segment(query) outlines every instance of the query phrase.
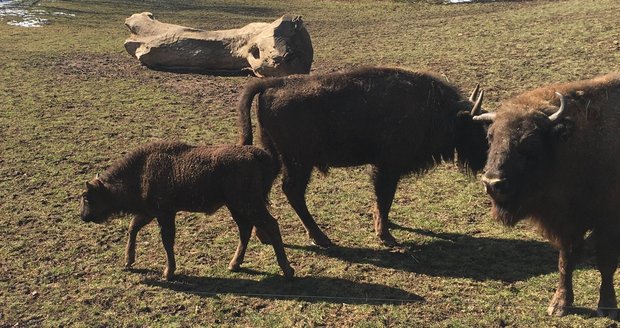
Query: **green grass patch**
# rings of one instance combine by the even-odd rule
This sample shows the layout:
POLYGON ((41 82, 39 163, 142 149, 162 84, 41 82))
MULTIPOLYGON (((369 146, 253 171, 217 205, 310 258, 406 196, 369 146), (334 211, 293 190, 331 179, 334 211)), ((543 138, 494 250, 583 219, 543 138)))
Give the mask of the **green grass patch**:
MULTIPOLYGON (((507 230, 489 217, 489 203, 475 177, 464 176, 451 164, 443 164, 422 177, 407 177, 401 181, 391 213, 392 231, 403 247, 389 249, 380 245, 372 228, 372 188, 367 167, 332 170, 326 177, 315 173, 308 190, 308 204, 318 223, 339 246, 325 250, 310 246, 301 224, 276 183, 271 196, 271 212, 279 220, 289 256, 299 278, 292 282, 282 280, 272 249, 252 239, 243 272, 232 273, 225 270, 237 244, 237 230, 225 209, 211 215, 181 213, 178 217, 176 252, 180 281, 166 282, 160 278, 166 260, 155 223, 145 228, 139 235, 135 270, 122 271, 128 217, 122 217, 104 225, 86 225, 79 220, 78 198, 85 181, 139 144, 158 139, 176 139, 194 143, 235 143, 235 104, 240 91, 249 78, 167 73, 147 70, 126 54, 122 45, 128 34, 123 20, 135 12, 150 11, 161 21, 209 29, 233 28, 255 21, 271 21, 286 13, 303 15, 315 48, 313 75, 361 65, 386 65, 437 71, 467 92, 479 81, 487 92, 486 108, 493 109, 502 99, 537 85, 579 79, 620 69, 619 22, 620 3, 614 0, 514 1, 441 6, 424 1, 193 1, 57 1, 38 1, 31 9, 75 14, 75 17, 49 15, 49 24, 39 28, 23 28, 7 25, 8 17, 0 18, 0 181, 0 325, 101 327, 118 326, 241 326, 256 327, 323 326, 344 327, 417 326, 462 327, 499 326, 607 327, 615 324, 606 319, 592 318, 590 310, 556 319, 544 314, 557 282, 556 252, 526 224, 507 230)), ((575 274, 576 305, 595 309, 600 277, 588 259, 575 274)))

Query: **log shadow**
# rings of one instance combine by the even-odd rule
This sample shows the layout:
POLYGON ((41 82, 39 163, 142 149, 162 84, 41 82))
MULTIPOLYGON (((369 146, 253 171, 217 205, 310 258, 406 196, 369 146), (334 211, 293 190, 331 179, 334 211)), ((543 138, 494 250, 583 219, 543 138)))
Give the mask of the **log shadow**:
POLYGON ((144 279, 143 283, 149 286, 164 288, 176 291, 200 296, 217 298, 219 294, 228 294, 274 300, 296 299, 311 302, 322 302, 338 304, 399 304, 424 301, 424 297, 396 288, 378 284, 355 282, 343 279, 327 277, 297 277, 290 281, 280 276, 271 275, 259 281, 245 279, 189 276, 181 274, 175 277, 175 281, 168 281, 156 279, 144 279))
POLYGON ((150 65, 146 65, 141 63, 137 60, 139 65, 155 71, 172 73, 181 74, 196 74, 213 76, 232 77, 256 77, 256 76, 250 67, 245 68, 238 70, 215 70, 196 68, 183 68, 169 67, 150 65))
POLYGON ((536 276, 557 272, 557 252, 546 242, 480 237, 473 237, 468 235, 451 233, 437 233, 422 229, 406 229, 415 233, 434 238, 431 242, 419 245, 409 242, 402 243, 400 247, 393 249, 382 248, 378 249, 340 246, 324 249, 313 246, 306 246, 286 245, 292 249, 312 250, 322 255, 354 263, 364 263, 384 268, 400 270, 440 277, 467 278, 480 281, 489 280, 496 280, 509 283, 524 280, 536 276))

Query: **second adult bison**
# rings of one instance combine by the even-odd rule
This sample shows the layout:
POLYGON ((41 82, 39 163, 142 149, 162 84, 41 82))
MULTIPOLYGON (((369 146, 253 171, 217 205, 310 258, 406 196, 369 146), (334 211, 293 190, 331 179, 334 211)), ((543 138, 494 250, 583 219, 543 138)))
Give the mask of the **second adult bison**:
POLYGON ((388 228, 388 215, 400 177, 408 173, 421 173, 443 159, 452 160, 458 152, 458 162, 474 171, 482 169, 486 160, 487 142, 483 123, 472 121, 472 116, 480 113, 483 94, 476 89, 469 99, 461 97, 457 89, 433 74, 393 68, 371 68, 314 76, 299 76, 258 80, 248 84, 240 99, 238 110, 242 144, 252 144, 252 131, 250 112, 253 99, 259 93, 257 110, 258 126, 262 147, 279 157, 283 166, 283 191, 303 223, 309 236, 316 244, 327 247, 333 243, 319 228, 308 210, 305 199, 305 193, 313 166, 324 172, 331 167, 340 167, 373 164, 373 178, 376 200, 374 215, 375 232, 383 242, 390 245, 396 243, 388 228))
POLYGON ((505 102, 496 113, 487 113, 474 119, 492 122, 488 132, 490 142, 489 157, 483 178, 486 189, 493 201, 493 211, 496 217, 507 225, 513 225, 521 220, 529 218, 539 225, 544 233, 559 249, 559 284, 548 309, 549 314, 564 315, 573 303, 572 273, 575 267, 576 253, 582 246, 586 232, 591 231, 595 246, 598 269, 602 278, 598 307, 600 314, 615 318, 618 313, 613 281, 613 275, 617 268, 620 241, 620 72, 588 80, 539 88, 525 93, 505 102))

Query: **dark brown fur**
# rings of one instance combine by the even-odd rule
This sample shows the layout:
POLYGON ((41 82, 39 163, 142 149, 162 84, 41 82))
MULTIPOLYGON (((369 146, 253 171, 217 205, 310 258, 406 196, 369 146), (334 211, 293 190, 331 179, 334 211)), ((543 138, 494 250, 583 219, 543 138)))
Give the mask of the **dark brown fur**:
POLYGON ((375 209, 375 231, 385 244, 394 244, 395 240, 389 232, 387 217, 399 179, 403 174, 423 172, 442 160, 452 160, 457 150, 459 163, 476 171, 481 169, 485 163, 487 146, 483 124, 473 122, 469 112, 473 104, 442 79, 429 73, 415 72, 394 68, 374 68, 370 67, 347 72, 313 76, 299 76, 260 80, 249 83, 240 99, 238 111, 242 144, 252 144, 252 129, 250 119, 250 108, 255 95, 260 94, 257 108, 258 128, 262 146, 280 159, 283 165, 283 189, 289 201, 300 217, 310 237, 319 245, 328 246, 332 243, 318 227, 306 206, 305 193, 313 166, 326 173, 330 167, 342 167, 369 164, 373 165, 375 193, 377 198, 375 209))
POLYGON ((173 249, 175 232, 175 216, 178 211, 213 213, 222 206, 227 206, 239 229, 240 241, 237 251, 229 266, 230 270, 237 270, 242 262, 253 226, 257 227, 272 243, 280 266, 287 277, 292 277, 294 272, 286 258, 277 221, 269 213, 266 206, 267 198, 277 170, 269 154, 262 150, 251 146, 193 146, 178 142, 155 142, 140 147, 115 163, 99 177, 87 183, 87 191, 82 195, 81 216, 84 221, 101 223, 120 211, 136 215, 130 224, 126 255, 126 266, 131 266, 135 259, 135 239, 141 228, 156 218, 160 226, 162 238, 168 261, 164 276, 172 279, 176 266, 173 249))
POLYGON ((618 263, 618 253, 620 246, 620 121, 620 74, 616 73, 578 82, 547 86, 524 93, 504 103, 499 110, 489 130, 490 149, 485 174, 486 181, 501 181, 500 188, 487 189, 493 197, 493 214, 508 226, 527 218, 532 219, 550 241, 560 249, 559 269, 561 274, 560 283, 549 308, 549 314, 562 315, 573 302, 572 271, 575 265, 575 254, 583 243, 583 238, 587 231, 592 231, 599 267, 603 281, 601 285, 599 308, 601 313, 615 317, 618 310, 606 310, 617 306, 612 279, 618 263), (548 116, 558 110, 560 103, 555 91, 566 97, 566 114, 556 121, 551 121, 548 116))

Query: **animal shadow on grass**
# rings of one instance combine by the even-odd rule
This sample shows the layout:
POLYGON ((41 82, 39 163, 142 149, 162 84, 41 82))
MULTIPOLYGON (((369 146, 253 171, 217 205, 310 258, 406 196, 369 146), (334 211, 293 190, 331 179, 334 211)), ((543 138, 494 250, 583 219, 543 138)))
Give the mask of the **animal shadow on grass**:
POLYGON ((312 302, 323 302, 339 304, 398 304, 424 301, 423 297, 403 290, 378 284, 355 282, 343 279, 327 277, 296 277, 290 282, 279 276, 270 276, 259 281, 235 278, 201 277, 182 275, 176 275, 175 281, 166 281, 158 279, 146 279, 142 282, 146 285, 169 289, 180 292, 197 295, 203 297, 215 297, 219 294, 228 294, 269 299, 297 299, 312 302))
POLYGON ((402 243, 400 248, 394 249, 380 249, 338 246, 326 249, 322 249, 312 246, 306 246, 286 245, 291 248, 312 250, 322 255, 354 263, 365 263, 380 267, 441 277, 467 278, 482 281, 491 279, 509 283, 557 271, 557 252, 546 242, 491 238, 483 237, 478 238, 467 235, 451 233, 436 233, 428 230, 407 228, 392 224, 393 228, 407 230, 428 237, 433 237, 432 241, 420 245, 408 242, 402 243))

